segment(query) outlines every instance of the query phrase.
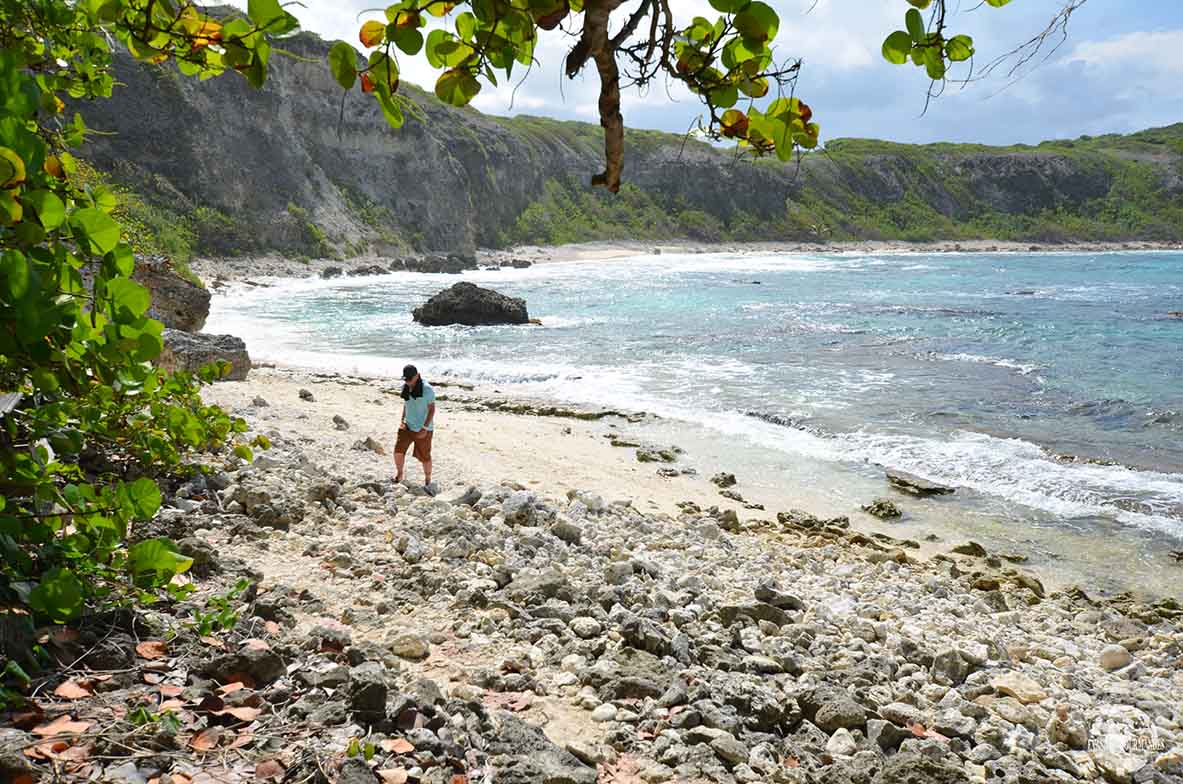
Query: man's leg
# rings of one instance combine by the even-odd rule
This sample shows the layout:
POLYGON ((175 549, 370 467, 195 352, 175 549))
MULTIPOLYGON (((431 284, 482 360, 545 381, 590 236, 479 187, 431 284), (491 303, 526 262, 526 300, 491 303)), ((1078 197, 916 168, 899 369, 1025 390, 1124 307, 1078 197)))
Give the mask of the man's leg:
POLYGON ((396 450, 394 458, 396 469, 396 474, 395 481, 400 482, 403 480, 406 455, 405 452, 397 452, 396 450))
POLYGON ((427 485, 431 483, 432 461, 430 460, 423 460, 422 463, 424 474, 424 484, 427 485))

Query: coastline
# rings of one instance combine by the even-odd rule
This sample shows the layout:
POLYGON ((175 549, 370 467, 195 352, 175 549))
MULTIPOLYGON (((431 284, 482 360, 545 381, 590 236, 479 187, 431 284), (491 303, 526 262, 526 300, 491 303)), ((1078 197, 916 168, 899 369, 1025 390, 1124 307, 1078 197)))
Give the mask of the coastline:
MULTIPOLYGON (((1096 600, 1083 590, 1047 590, 1032 575, 989 553, 918 548, 797 512, 744 510, 722 497, 706 475, 665 479, 604 435, 627 442, 641 418, 519 404, 458 384, 439 384, 440 424, 434 443, 438 498, 390 483, 392 432, 399 401, 390 381, 261 366, 244 381, 207 386, 203 397, 239 415, 276 445, 233 471, 228 505, 196 532, 220 553, 258 571, 261 600, 285 608, 284 636, 315 639, 333 629, 359 651, 381 651, 400 687, 418 695, 426 681, 446 697, 510 711, 567 753, 566 781, 612 781, 618 772, 650 781, 813 781, 781 776, 783 750, 810 776, 828 776, 855 765, 878 783, 922 764, 938 780, 992 780, 1008 769, 1049 781, 1052 768, 1080 779, 1127 780, 1134 770, 1183 773, 1183 673, 1175 666, 1183 637, 1183 611, 1120 597, 1096 600), (786 745, 766 761, 760 744, 782 734, 786 745), (784 706, 788 713, 757 711, 753 701, 784 706), (726 705, 751 705, 728 723, 726 705), (361 443, 369 437, 386 451, 381 455, 361 443)), ((408 478, 419 479, 419 466, 409 459, 408 478)))
MULTIPOLYGON (((1183 250, 1183 244, 1151 241, 1042 243, 984 240, 939 241, 930 243, 872 240, 823 243, 799 242, 708 243, 686 240, 656 241, 652 242, 617 240, 554 246, 522 246, 505 249, 479 249, 474 256, 479 266, 494 266, 524 259, 532 265, 571 262, 618 262, 640 255, 661 254, 756 253, 875 254, 908 253, 1093 253, 1183 250)), ((327 268, 337 267, 346 275, 358 273, 375 266, 387 267, 392 257, 362 256, 345 259, 295 259, 272 254, 255 256, 194 258, 190 263, 191 270, 208 285, 254 278, 278 278, 320 276, 327 268)))

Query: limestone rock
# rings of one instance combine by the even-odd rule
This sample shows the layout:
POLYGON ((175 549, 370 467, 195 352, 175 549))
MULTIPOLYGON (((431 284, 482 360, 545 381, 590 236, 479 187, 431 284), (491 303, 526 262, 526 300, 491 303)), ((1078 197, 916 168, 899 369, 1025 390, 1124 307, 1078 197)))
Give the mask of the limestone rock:
POLYGON ((233 381, 244 380, 252 365, 244 341, 232 335, 214 335, 203 333, 193 333, 167 328, 162 333, 164 346, 156 362, 157 367, 169 372, 182 371, 194 372, 209 364, 221 360, 228 362, 231 368, 230 373, 218 380, 233 381))
POLYGON ((528 324, 529 318, 525 300, 509 297, 489 289, 485 289, 468 282, 461 282, 435 295, 424 304, 413 311, 414 320, 427 326, 439 326, 456 324, 469 326, 506 324, 511 325, 528 324))

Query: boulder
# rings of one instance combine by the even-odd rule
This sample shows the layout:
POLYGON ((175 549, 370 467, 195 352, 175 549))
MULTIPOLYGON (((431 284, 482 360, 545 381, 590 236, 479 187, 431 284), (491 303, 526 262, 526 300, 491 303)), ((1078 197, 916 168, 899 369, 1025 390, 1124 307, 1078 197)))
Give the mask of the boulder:
POLYGON ((243 339, 230 335, 215 335, 204 333, 193 333, 167 328, 163 332, 164 347, 156 361, 157 367, 170 372, 182 371, 195 371, 218 360, 225 360, 231 364, 231 372, 220 380, 237 381, 245 379, 251 366, 251 362, 243 339))
POLYGON ((485 289, 468 282, 461 282, 435 295, 424 304, 413 311, 414 320, 427 326, 436 326, 458 324, 470 326, 508 324, 514 325, 527 324, 529 320, 525 300, 509 297, 489 289, 485 289))
POLYGON ((886 471, 886 478, 893 487, 901 491, 917 496, 926 496, 951 494, 955 492, 954 488, 937 484, 912 474, 900 471, 886 471))
POLYGON ((208 316, 211 296, 208 290, 192 280, 178 273, 169 259, 161 256, 141 256, 136 258, 136 264, 132 279, 149 289, 151 296, 151 304, 147 315, 164 323, 166 327, 192 332, 201 331, 208 316))

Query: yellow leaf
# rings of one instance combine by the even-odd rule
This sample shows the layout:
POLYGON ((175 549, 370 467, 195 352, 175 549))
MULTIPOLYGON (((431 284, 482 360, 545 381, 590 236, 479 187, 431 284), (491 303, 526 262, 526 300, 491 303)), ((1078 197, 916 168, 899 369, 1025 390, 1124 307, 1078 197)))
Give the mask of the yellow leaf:
POLYGON ((384 40, 386 27, 380 22, 372 20, 364 23, 361 28, 359 34, 359 38, 362 44, 368 48, 372 48, 380 44, 384 40))

